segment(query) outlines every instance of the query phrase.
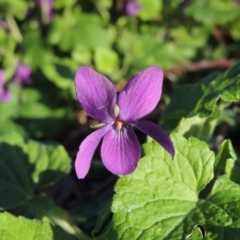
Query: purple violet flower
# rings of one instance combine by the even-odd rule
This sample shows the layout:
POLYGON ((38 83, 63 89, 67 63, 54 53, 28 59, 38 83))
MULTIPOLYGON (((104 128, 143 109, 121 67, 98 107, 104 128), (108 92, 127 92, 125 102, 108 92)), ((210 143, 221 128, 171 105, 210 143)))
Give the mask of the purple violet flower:
POLYGON ((11 94, 8 88, 5 83, 4 73, 1 69, 0 71, 0 101, 5 102, 9 101, 11 97, 11 94))
POLYGON ((135 0, 127 0, 126 7, 126 11, 127 15, 132 16, 136 16, 139 11, 140 10, 142 9, 142 5, 140 4, 135 0))
POLYGON ((32 82, 32 80, 30 76, 31 76, 31 68, 29 66, 25 65, 22 64, 18 62, 16 68, 15 74, 13 80, 14 83, 20 86, 23 86, 25 84, 31 84, 32 82))
POLYGON ((50 19, 52 19, 54 16, 53 7, 55 0, 38 0, 38 4, 41 6, 42 12, 42 13, 50 19))
POLYGON ((168 135, 157 125, 153 123, 139 119, 148 114, 156 107, 161 96, 163 77, 163 73, 161 69, 153 66, 144 70, 131 79, 123 91, 117 94, 113 84, 104 76, 87 67, 80 67, 77 71, 75 78, 75 84, 77 97, 83 108, 89 116, 101 122, 103 126, 89 135, 81 144, 76 158, 75 167, 78 178, 83 179, 89 171, 91 161, 96 148, 103 137, 101 149, 101 155, 103 163, 108 170, 114 174, 119 175, 126 175, 131 173, 135 170, 141 154, 140 145, 132 128, 135 127, 155 140, 167 151, 174 157, 174 147, 168 135))

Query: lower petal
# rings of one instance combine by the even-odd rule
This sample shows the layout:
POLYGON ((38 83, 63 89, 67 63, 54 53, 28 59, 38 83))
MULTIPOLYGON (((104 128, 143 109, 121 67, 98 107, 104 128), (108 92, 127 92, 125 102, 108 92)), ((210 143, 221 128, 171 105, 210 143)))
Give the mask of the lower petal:
POLYGON ((78 151, 75 163, 75 168, 77 176, 79 179, 83 179, 87 174, 89 170, 92 158, 95 151, 100 141, 107 131, 109 131, 109 127, 108 125, 106 126, 101 128, 97 130, 92 133, 86 138, 84 140, 81 144, 78 151))
POLYGON ((103 140, 101 150, 101 154, 103 163, 107 169, 111 172, 116 175, 126 175, 132 173, 135 169, 140 158, 141 151, 140 149, 140 145, 134 132, 132 128, 128 126, 129 127, 123 127, 120 129, 113 129, 106 133, 103 140))
POLYGON ((165 131, 157 125, 151 122, 145 121, 137 121, 133 123, 134 126, 144 133, 148 135, 160 144, 172 157, 173 158, 174 158, 174 154, 175 152, 173 144, 171 140, 165 131))

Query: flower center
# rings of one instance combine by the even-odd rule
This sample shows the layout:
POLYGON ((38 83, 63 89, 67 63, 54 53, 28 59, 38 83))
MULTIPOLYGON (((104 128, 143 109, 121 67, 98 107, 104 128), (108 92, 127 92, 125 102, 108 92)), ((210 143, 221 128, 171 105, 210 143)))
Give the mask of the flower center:
POLYGON ((115 122, 119 130, 121 129, 123 124, 124 124, 124 121, 123 121, 119 119, 115 120, 115 122))

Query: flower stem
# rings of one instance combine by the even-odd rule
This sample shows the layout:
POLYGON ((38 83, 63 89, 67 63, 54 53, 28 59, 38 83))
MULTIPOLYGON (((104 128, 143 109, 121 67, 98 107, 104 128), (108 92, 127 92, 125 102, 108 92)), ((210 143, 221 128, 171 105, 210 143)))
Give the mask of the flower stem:
POLYGON ((14 18, 11 14, 7 14, 6 19, 7 22, 13 36, 18 43, 22 42, 23 38, 18 26, 14 18))

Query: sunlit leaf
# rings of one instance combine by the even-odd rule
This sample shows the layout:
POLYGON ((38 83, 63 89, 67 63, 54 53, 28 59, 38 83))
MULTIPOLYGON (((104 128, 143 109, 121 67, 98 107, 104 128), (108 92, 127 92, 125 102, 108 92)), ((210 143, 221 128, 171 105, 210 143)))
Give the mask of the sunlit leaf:
POLYGON ((2 239, 13 240, 57 240, 73 240, 73 238, 68 235, 62 230, 58 227, 52 225, 47 221, 42 222, 37 220, 30 220, 26 218, 22 217, 16 217, 6 212, 2 213, 0 213, 0 222, 1 226, 0 231, 0 235, 2 239))
POLYGON ((205 143, 193 138, 187 140, 175 133, 172 137, 176 152, 174 160, 156 143, 148 143, 144 145, 145 156, 141 159, 137 170, 132 174, 128 176, 120 178, 115 188, 116 194, 113 201, 112 210, 114 213, 114 226, 117 230, 119 239, 127 239, 131 238, 136 239, 185 239, 193 230, 196 225, 201 225, 206 229, 207 235, 207 239, 229 239, 233 236, 238 236, 240 224, 238 218, 240 211, 240 187, 231 182, 227 177, 222 177, 217 180, 210 195, 204 200, 199 198, 199 193, 211 180, 213 176, 214 154, 210 151, 205 143))
POLYGON ((197 115, 202 118, 204 117, 213 116, 218 106, 219 101, 223 100, 223 101, 228 103, 238 101, 240 98, 240 61, 223 73, 219 75, 217 74, 212 74, 205 78, 195 84, 183 84, 176 87, 175 93, 170 103, 164 112, 162 119, 166 122, 162 125, 168 129, 175 128, 182 117, 189 118, 197 115))

